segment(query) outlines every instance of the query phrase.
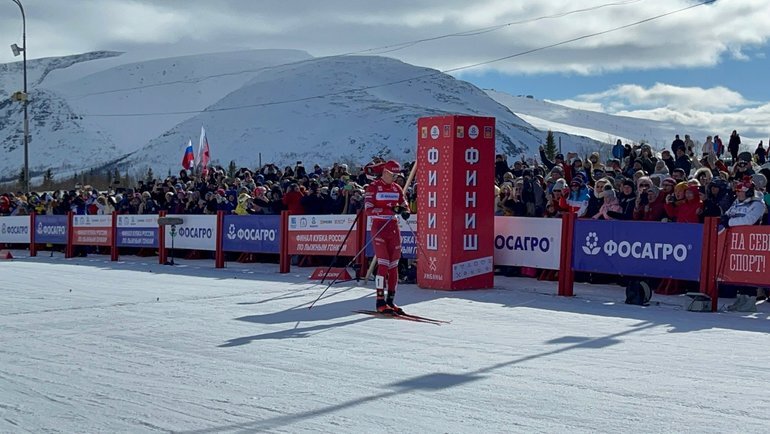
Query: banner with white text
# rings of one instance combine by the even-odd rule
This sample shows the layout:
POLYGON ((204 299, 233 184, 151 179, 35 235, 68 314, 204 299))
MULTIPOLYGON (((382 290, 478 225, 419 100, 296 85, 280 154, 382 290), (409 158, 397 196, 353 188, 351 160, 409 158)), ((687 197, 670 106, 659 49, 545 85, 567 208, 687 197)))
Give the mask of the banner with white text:
POLYGON ((555 270, 559 270, 561 247, 561 233, 562 223, 561 219, 495 216, 495 244, 494 265, 528 267, 555 270))

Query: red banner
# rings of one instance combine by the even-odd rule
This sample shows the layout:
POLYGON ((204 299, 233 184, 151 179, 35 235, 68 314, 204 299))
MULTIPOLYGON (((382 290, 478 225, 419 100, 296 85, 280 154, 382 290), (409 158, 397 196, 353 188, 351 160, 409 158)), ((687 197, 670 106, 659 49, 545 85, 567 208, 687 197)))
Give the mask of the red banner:
POLYGON ((770 276, 767 271, 770 264, 770 227, 764 226, 739 226, 720 231, 718 235, 717 272, 717 280, 737 284, 744 284, 770 287, 770 276))
POLYGON ((311 275, 309 279, 312 280, 329 280, 344 281, 351 280, 352 276, 346 268, 332 267, 334 268, 322 267, 318 267, 311 275))
POLYGON ((73 245, 80 245, 107 246, 112 246, 112 215, 75 215, 73 218, 73 245))
POLYGON ((288 234, 288 253, 292 255, 319 255, 334 256, 339 251, 340 256, 353 256, 357 253, 356 248, 358 224, 351 230, 350 229, 355 220, 355 215, 293 215, 289 217, 288 234), (343 240, 345 240, 344 247, 340 250, 343 240))
POLYGON ((418 258, 420 265, 417 279, 419 287, 441 289, 462 289, 489 288, 493 286, 494 195, 490 193, 489 186, 494 184, 495 119, 486 117, 458 116, 445 116, 418 119, 417 183, 419 187, 418 202, 418 225, 420 229, 418 236, 418 258))

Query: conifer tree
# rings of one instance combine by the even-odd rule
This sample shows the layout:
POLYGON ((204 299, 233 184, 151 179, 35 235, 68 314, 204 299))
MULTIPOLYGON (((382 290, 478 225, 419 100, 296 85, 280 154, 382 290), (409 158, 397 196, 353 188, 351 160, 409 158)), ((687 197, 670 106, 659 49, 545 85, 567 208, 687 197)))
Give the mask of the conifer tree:
POLYGON ((544 149, 545 153, 549 160, 553 161, 556 154, 557 154, 557 150, 554 135, 552 131, 548 130, 546 139, 546 143, 544 149))

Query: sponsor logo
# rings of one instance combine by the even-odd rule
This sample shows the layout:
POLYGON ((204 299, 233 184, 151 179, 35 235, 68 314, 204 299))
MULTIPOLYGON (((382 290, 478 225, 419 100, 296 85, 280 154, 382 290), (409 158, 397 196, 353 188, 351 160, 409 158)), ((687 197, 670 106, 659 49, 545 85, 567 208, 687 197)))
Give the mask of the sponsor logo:
POLYGON ((465 134, 464 133, 464 127, 462 126, 457 126, 456 131, 456 137, 459 138, 464 138, 465 134))
POLYGON ((213 231, 211 228, 195 227, 183 227, 178 230, 178 236, 186 238, 213 238, 213 231))
POLYGON ((428 135, 428 130, 426 126, 422 126, 424 127, 421 127, 421 138, 423 139, 427 139, 428 135))
POLYGON ((474 139, 478 138, 479 134, 479 128, 475 125, 471 125, 468 130, 468 136, 472 139, 474 139))
POLYGON ((24 235, 29 234, 29 227, 25 225, 17 226, 10 225, 6 225, 6 223, 3 223, 0 232, 3 234, 20 235, 24 235))
POLYGON ((399 198, 399 193, 395 192, 379 192, 375 195, 376 200, 387 201, 397 201, 399 198))
POLYGON ((487 139, 492 139, 494 130, 493 127, 489 126, 485 126, 484 129, 484 138, 487 139))
POLYGON ((672 258, 678 262, 683 262, 687 259, 688 251, 692 248, 681 244, 658 243, 642 242, 616 241, 610 240, 601 245, 598 236, 595 232, 589 232, 586 238, 586 243, 582 247, 583 251, 586 255, 593 256, 597 255, 602 251, 609 257, 616 255, 622 258, 628 258, 666 261, 672 258))
POLYGON ((37 226, 36 233, 42 235, 66 235, 66 226, 47 226, 40 222, 37 226))
POLYGON ((229 240, 233 240, 260 241, 275 241, 276 237, 276 230, 264 229, 254 229, 248 228, 236 229, 235 224, 230 224, 226 235, 229 240))
POLYGON ((506 237, 502 235, 498 235, 495 239, 495 248, 499 250, 506 249, 513 251, 540 252, 545 253, 549 252, 553 240, 546 237, 516 236, 511 235, 506 237))
POLYGON ((432 126, 430 131, 431 137, 434 140, 439 138, 440 132, 439 127, 435 125, 433 126, 432 126))
POLYGON ((451 125, 444 125, 443 128, 443 137, 446 138, 451 138, 451 125))
POLYGON ((589 232, 586 238, 586 244, 582 248, 585 254, 593 256, 598 254, 600 250, 600 247, 598 247, 598 235, 594 232, 589 232))

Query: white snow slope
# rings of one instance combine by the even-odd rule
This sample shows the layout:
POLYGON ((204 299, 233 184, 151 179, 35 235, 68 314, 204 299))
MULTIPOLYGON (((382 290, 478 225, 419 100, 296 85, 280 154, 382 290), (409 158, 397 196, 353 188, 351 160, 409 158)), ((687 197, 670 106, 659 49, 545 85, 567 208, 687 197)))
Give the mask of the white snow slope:
MULTIPOLYGON (((57 172, 81 170, 118 157, 122 154, 101 131, 90 128, 61 95, 42 86, 48 76, 58 69, 65 69, 73 65, 118 56, 116 52, 94 52, 81 55, 29 60, 28 65, 28 87, 29 99, 28 112, 30 136, 29 147, 29 166, 32 176, 40 175, 50 167, 57 172)), ((7 97, 23 88, 22 62, 0 64, 0 156, 0 178, 17 179, 24 163, 23 128, 23 104, 7 97)))
MULTIPOLYGON (((49 167, 60 178, 74 171, 70 159, 84 155, 80 170, 99 168, 120 160, 122 168, 137 174, 151 166, 157 174, 181 169, 181 157, 188 139, 196 142, 202 125, 206 127, 213 160, 226 166, 232 159, 242 166, 256 166, 261 152, 265 163, 293 164, 298 158, 327 165, 344 158, 349 163, 365 163, 375 154, 411 161, 416 147, 416 120, 422 116, 450 114, 471 114, 497 117, 498 124, 497 149, 510 155, 533 155, 545 139, 545 132, 532 127, 476 87, 438 71, 407 64, 388 58, 372 56, 317 58, 298 50, 253 50, 142 60, 139 53, 102 52, 33 61, 30 90, 31 130, 30 161, 33 177, 49 167)), ((0 160, 0 180, 17 179, 22 162, 21 104, 0 99, 0 145, 6 158, 0 160)), ((19 62, 0 65, 0 90, 8 94, 20 87, 21 67, 19 62)), ((565 144, 598 147, 598 143, 590 138, 560 134, 565 144)))
POLYGON ((681 124, 615 115, 587 110, 576 109, 549 102, 521 96, 516 96, 493 90, 484 90, 488 95, 537 128, 544 130, 551 130, 589 137, 599 141, 614 144, 617 139, 621 139, 625 143, 639 143, 643 141, 649 144, 655 149, 669 148, 677 133, 684 139, 684 134, 690 134, 694 141, 702 143, 707 135, 713 135, 714 133, 681 124))
POLYGON ((662 304, 645 308, 624 305, 622 288, 577 286, 575 298, 555 298, 555 283, 497 277, 495 289, 449 293, 425 290, 402 284, 397 300, 413 313, 454 320, 441 326, 353 314, 352 310, 372 307, 374 290, 350 284, 335 285, 312 310, 306 309, 326 285, 307 283, 308 269, 294 269, 292 275, 277 274, 277 265, 231 264, 224 270, 214 270, 212 261, 180 261, 177 267, 160 266, 148 259, 133 258, 110 264, 103 255, 69 260, 46 255, 0 262, 0 432, 319 432, 323 433, 672 432, 767 432, 770 415, 767 410, 768 308, 755 315, 689 313, 677 307, 682 298, 654 296, 662 304))

